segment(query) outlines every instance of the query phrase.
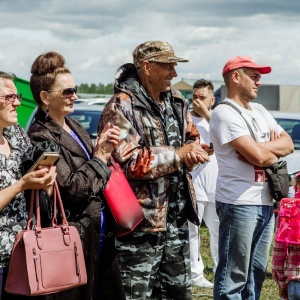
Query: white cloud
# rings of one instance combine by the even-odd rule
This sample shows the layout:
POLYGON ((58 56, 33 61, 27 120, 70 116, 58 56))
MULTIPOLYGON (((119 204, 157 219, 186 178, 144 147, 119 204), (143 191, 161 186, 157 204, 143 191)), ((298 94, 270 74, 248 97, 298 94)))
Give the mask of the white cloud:
POLYGON ((137 45, 147 40, 163 40, 171 43, 177 55, 189 59, 190 63, 178 64, 177 70, 178 76, 174 83, 182 78, 198 78, 203 77, 215 80, 222 80, 221 73, 224 64, 229 58, 238 54, 252 56, 258 63, 271 65, 273 69, 272 73, 262 77, 263 83, 279 83, 299 85, 300 58, 298 54, 300 43, 298 36, 300 29, 300 21, 298 17, 300 2, 289 0, 283 2, 279 0, 256 0, 250 2, 242 0, 228 1, 217 0, 203 1, 191 0, 181 1, 141 0, 137 1, 127 0, 46 0, 0 0, 0 69, 13 72, 29 81, 31 64, 36 57, 43 52, 52 50, 62 53, 78 84, 83 83, 111 83, 117 67, 132 60, 131 53, 137 45))

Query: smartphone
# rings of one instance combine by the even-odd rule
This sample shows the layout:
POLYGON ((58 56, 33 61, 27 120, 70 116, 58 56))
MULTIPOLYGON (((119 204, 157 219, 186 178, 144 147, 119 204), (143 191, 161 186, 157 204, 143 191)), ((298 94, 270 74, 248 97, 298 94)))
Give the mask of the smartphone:
POLYGON ((58 159, 59 157, 59 153, 57 152, 44 152, 33 165, 29 170, 27 173, 28 173, 34 170, 40 165, 52 166, 58 159))

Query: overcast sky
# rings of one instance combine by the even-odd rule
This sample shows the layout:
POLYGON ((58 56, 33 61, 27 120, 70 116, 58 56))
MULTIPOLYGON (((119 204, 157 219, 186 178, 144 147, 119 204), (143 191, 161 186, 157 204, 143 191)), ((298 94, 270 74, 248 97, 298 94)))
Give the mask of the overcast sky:
POLYGON ((250 1, 238 0, 125 0, 0 0, 0 70, 13 72, 19 77, 29 80, 32 61, 41 53, 54 50, 62 54, 77 83, 111 83, 114 79, 114 74, 118 67, 127 62, 132 62, 132 52, 137 45, 148 40, 160 40, 169 42, 173 47, 177 56, 189 59, 189 63, 179 63, 177 67, 178 78, 173 79, 173 84, 184 78, 222 80, 221 72, 226 61, 233 56, 240 55, 251 56, 257 63, 271 65, 272 73, 262 77, 262 83, 299 85, 300 52, 300 0, 254 0, 250 1))

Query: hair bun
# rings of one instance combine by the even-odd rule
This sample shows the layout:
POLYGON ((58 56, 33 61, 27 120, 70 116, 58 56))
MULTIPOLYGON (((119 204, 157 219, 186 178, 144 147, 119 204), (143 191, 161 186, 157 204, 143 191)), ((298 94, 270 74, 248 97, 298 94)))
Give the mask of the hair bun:
POLYGON ((31 69, 31 73, 34 75, 44 75, 48 73, 54 73, 56 69, 65 67, 65 60, 63 56, 56 52, 47 52, 47 53, 39 55, 35 60, 33 64, 31 69))

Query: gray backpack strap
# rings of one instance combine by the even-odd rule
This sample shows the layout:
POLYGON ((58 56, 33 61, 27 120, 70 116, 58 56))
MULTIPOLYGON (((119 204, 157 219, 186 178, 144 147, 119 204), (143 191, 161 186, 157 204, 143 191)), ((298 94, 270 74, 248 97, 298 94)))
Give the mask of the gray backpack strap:
POLYGON ((227 101, 222 101, 218 103, 220 104, 224 104, 228 105, 238 112, 240 115, 244 120, 246 124, 253 139, 256 140, 254 133, 251 127, 248 123, 247 121, 242 114, 241 110, 231 103, 227 101))

